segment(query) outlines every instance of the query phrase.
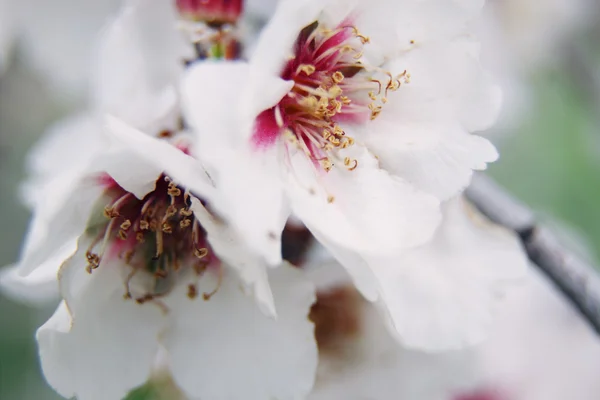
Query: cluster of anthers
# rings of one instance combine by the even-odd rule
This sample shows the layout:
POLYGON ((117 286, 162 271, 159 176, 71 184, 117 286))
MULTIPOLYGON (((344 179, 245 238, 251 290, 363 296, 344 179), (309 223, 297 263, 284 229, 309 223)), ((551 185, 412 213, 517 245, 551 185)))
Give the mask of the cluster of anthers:
POLYGON ((191 266, 194 281, 188 285, 188 296, 192 299, 198 297, 197 282, 209 267, 215 266, 219 275, 219 282, 216 288, 209 293, 203 293, 203 299, 208 300, 219 289, 221 276, 217 258, 209 250, 205 232, 200 224, 195 218, 190 208, 191 204, 190 194, 176 184, 167 176, 161 175, 156 182, 155 189, 140 200, 117 184, 112 178, 105 176, 102 181, 106 188, 106 195, 112 200, 104 208, 103 213, 108 222, 101 223, 97 229, 97 234, 86 252, 87 270, 90 274, 102 265, 103 258, 116 256, 132 269, 125 282, 125 299, 133 299, 140 304, 166 296, 173 288, 180 271, 191 266), (154 287, 150 292, 137 296, 132 295, 130 283, 137 273, 151 273, 154 279, 154 287))
POLYGON ((351 171, 358 167, 358 160, 339 156, 338 151, 354 144, 354 139, 346 134, 339 124, 345 122, 350 123, 362 122, 369 118, 373 120, 381 113, 389 92, 398 90, 403 83, 409 83, 410 75, 405 71, 395 77, 389 72, 376 67, 367 66, 362 62, 363 48, 370 40, 367 36, 362 35, 355 26, 343 24, 333 30, 325 28, 315 22, 302 30, 296 41, 294 51, 295 56, 287 62, 282 74, 282 79, 294 81, 294 86, 274 109, 274 116, 278 126, 283 129, 288 139, 299 147, 312 159, 320 163, 324 170, 329 171, 337 161, 351 171))

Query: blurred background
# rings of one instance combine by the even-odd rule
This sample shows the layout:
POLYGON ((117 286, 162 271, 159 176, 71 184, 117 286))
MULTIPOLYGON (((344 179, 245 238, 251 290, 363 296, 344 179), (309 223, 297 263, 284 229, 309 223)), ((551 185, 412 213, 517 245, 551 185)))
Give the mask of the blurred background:
MULTIPOLYGON (((540 219, 553 228, 572 250, 600 266, 600 74, 600 2, 580 0, 488 0, 480 30, 484 39, 483 58, 505 88, 505 106, 498 125, 488 133, 500 150, 501 159, 488 170, 501 184, 537 211, 540 219)), ((49 126, 64 117, 84 109, 87 103, 87 81, 92 64, 95 36, 120 3, 116 0, 60 0, 49 2, 38 0, 0 0, 0 267, 17 261, 30 214, 19 197, 19 184, 27 175, 26 163, 28 151, 49 126)), ((573 313, 538 275, 540 286, 516 301, 514 308, 522 311, 506 311, 495 334, 496 349, 484 348, 480 353, 483 382, 490 382, 485 374, 510 381, 512 372, 519 371, 521 389, 529 393, 514 399, 545 400, 572 398, 600 399, 600 344, 585 324, 577 320, 573 313), (542 341, 548 348, 540 347, 535 355, 530 352, 527 340, 542 341), (534 334, 522 335, 524 329, 537 330, 534 334), (525 309, 519 301, 535 305, 525 309)), ((34 308, 16 303, 0 295, 0 400, 50 400, 59 398, 45 383, 39 370, 34 334, 37 327, 51 315, 54 307, 34 308)), ((467 399, 493 399, 479 396, 475 390, 467 399)))

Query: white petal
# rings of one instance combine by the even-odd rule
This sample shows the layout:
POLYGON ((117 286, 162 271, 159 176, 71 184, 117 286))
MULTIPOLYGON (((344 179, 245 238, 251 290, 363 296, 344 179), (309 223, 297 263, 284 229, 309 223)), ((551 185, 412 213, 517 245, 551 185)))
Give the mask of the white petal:
POLYGON ((269 285, 267 273, 267 265, 256 252, 248 248, 246 243, 241 240, 236 233, 227 225, 219 221, 212 216, 196 198, 191 198, 192 204, 191 209, 194 213, 195 218, 199 221, 203 228, 206 232, 208 241, 220 260, 237 271, 242 281, 246 286, 250 287, 259 306, 264 314, 272 318, 276 317, 276 311, 273 296, 269 285))
POLYGON ((406 70, 410 75, 410 83, 404 84, 395 92, 389 93, 388 102, 373 126, 381 119, 394 119, 397 123, 410 122, 450 122, 459 123, 468 131, 484 130, 491 126, 499 114, 501 102, 501 94, 498 88, 493 84, 479 62, 479 46, 466 38, 446 43, 419 46, 413 50, 396 58, 384 67, 396 74, 406 70))
MULTIPOLYGON (((376 277, 366 261, 357 252, 340 245, 329 238, 319 233, 317 229, 311 229, 308 224, 307 227, 312 231, 314 236, 345 269, 347 273, 351 277, 355 287, 363 296, 367 300, 373 302, 377 301, 379 297, 380 287, 376 277)), ((319 283, 316 284, 320 287, 319 283)))
POLYGON ((85 230, 91 212, 94 208, 104 189, 92 179, 86 180, 79 180, 80 171, 75 171, 76 177, 66 176, 61 178, 60 182, 52 181, 55 185, 47 198, 52 201, 36 208, 25 243, 22 258, 19 264, 19 274, 24 277, 42 265, 46 265, 53 260, 57 264, 53 267, 57 270, 62 262, 76 251, 78 238, 85 230))
MULTIPOLYGON (((119 120, 109 115, 106 120, 106 133, 114 140, 125 148, 125 154, 129 154, 137 159, 144 174, 151 178, 153 175, 155 180, 164 172, 169 175, 172 179, 203 198, 210 199, 214 191, 209 179, 199 162, 168 143, 151 137, 119 120)), ((123 168, 123 166, 112 166, 109 172, 114 179, 117 174, 132 179, 131 171, 123 168)), ((124 162, 134 165, 131 161, 124 158, 124 162)), ((136 192, 126 187, 126 189, 134 193, 136 192)))
POLYGON ((293 55, 293 46, 302 29, 315 21, 327 2, 319 0, 291 1, 279 1, 276 12, 262 32, 251 59, 251 67, 250 78, 251 92, 257 95, 261 93, 274 76, 279 77, 289 57, 293 55))
POLYGON ((377 161, 360 146, 355 146, 355 153, 351 158, 358 160, 358 167, 351 172, 342 166, 337 166, 327 173, 315 169, 309 160, 300 151, 291 157, 293 175, 288 176, 287 189, 293 212, 299 216, 307 225, 338 245, 360 252, 376 254, 419 245, 431 237, 440 219, 438 201, 433 197, 415 190, 412 186, 379 168, 377 161))
MULTIPOLYGON (((279 313, 278 320, 266 318, 240 289, 235 279, 226 275, 220 288, 209 301, 191 300, 185 296, 185 291, 174 293, 176 306, 171 307, 176 313, 164 343, 170 354, 173 375, 176 382, 190 397, 208 399, 247 399, 252 400, 275 399, 288 400, 304 398, 312 388, 317 361, 317 350, 313 335, 313 327, 307 316, 310 307, 314 300, 314 287, 301 277, 301 272, 286 266, 270 271, 270 277, 279 313)), ((206 282, 208 291, 214 289, 214 282, 206 282)), ((201 282, 209 279, 206 275, 201 282)))
POLYGON ((382 306, 391 326, 391 331, 407 346, 431 350, 447 350, 475 344, 483 340, 493 319, 493 311, 507 284, 523 276, 527 267, 526 257, 516 236, 497 226, 493 226, 471 210, 467 210, 461 198, 447 204, 444 222, 431 243, 410 251, 395 259, 381 260, 380 268, 374 269, 382 288, 382 306))
POLYGON ((182 87, 182 98, 184 112, 190 123, 200 136, 200 149, 209 150, 213 142, 227 142, 230 146, 237 147, 246 145, 251 134, 254 121, 260 112, 277 104, 286 93, 290 90, 294 83, 282 80, 278 74, 264 76, 264 81, 259 91, 252 91, 250 64, 242 62, 204 62, 193 65, 185 77, 182 87))
POLYGON ((94 159, 94 155, 106 148, 108 144, 102 136, 99 121, 92 115, 88 113, 82 113, 62 119, 48 129, 27 156, 28 169, 31 176, 22 188, 22 192, 25 202, 32 206, 39 202, 47 202, 49 193, 60 193, 56 191, 49 192, 49 188, 55 185, 51 181, 65 174, 74 176, 78 173, 83 174, 90 162, 94 159))
MULTIPOLYGON (((191 55, 190 47, 186 43, 181 33, 176 28, 176 13, 173 3, 165 0, 158 0, 151 8, 142 0, 128 0, 115 20, 103 32, 95 65, 94 86, 95 106, 99 109, 117 116, 138 128, 159 130, 166 127, 156 125, 161 119, 169 114, 176 104, 177 99, 174 89, 178 76, 183 72, 182 60, 191 55)), ((170 118, 172 124, 176 118, 170 118)))
POLYGON ((246 65, 238 63, 197 65, 187 77, 183 87, 183 102, 186 113, 198 138, 197 151, 201 160, 205 162, 218 190, 219 199, 213 202, 215 209, 234 225, 245 240, 272 265, 278 265, 281 261, 280 237, 289 212, 285 204, 279 175, 282 167, 278 159, 281 149, 278 143, 268 149, 252 150, 248 135, 240 132, 250 132, 255 115, 246 120, 247 112, 236 107, 239 103, 237 87, 243 87, 248 70, 246 65))
POLYGON ((132 389, 142 384, 148 379, 158 348, 158 337, 163 321, 163 314, 159 308, 149 303, 140 305, 133 301, 124 299, 123 271, 126 265, 108 264, 100 266, 91 276, 85 272, 85 252, 79 252, 66 269, 61 285, 73 295, 69 304, 70 316, 64 301, 55 314, 37 333, 42 368, 49 383, 61 394, 66 397, 76 396, 79 400, 120 400, 132 389))
POLYGON ((50 260, 45 263, 26 277, 19 276, 19 271, 17 266, 10 266, 0 271, 0 289, 3 294, 17 301, 35 305, 42 305, 53 302, 57 302, 58 298, 58 267, 64 259, 54 260, 50 260))
POLYGON ((378 158, 382 168, 404 179, 419 189, 436 196, 441 200, 446 200, 463 190, 470 182, 474 170, 486 169, 487 163, 495 161, 498 157, 497 151, 487 139, 467 133, 461 127, 450 124, 430 124, 426 123, 402 124, 394 124, 390 123, 374 125, 361 139, 378 158))

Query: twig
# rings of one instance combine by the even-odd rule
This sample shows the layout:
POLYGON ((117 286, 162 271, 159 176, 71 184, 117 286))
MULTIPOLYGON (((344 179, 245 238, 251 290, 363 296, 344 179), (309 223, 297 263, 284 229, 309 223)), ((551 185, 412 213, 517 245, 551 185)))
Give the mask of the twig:
POLYGON ((473 179, 473 183, 466 193, 469 200, 486 216, 494 222, 516 232, 521 239, 524 247, 530 260, 548 277, 592 326, 600 336, 600 276, 593 267, 560 244, 554 235, 547 229, 537 223, 532 211, 514 198, 488 177, 478 175, 473 179))

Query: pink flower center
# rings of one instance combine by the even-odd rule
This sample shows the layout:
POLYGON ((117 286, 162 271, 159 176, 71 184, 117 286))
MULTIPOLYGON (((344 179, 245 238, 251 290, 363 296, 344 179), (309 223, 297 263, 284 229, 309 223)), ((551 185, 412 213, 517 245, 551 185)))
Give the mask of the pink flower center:
MULTIPOLYGON (((156 182, 155 189, 140 200, 117 184, 110 176, 104 175, 99 179, 105 188, 105 196, 111 199, 102 212, 107 221, 91 228, 96 230, 96 236, 86 253, 89 274, 100 267, 105 257, 118 257, 132 269, 125 283, 125 298, 134 298, 140 304, 150 301, 168 294, 172 288, 177 274, 184 267, 191 267, 197 279, 210 267, 216 267, 220 273, 219 261, 213 254, 207 241, 205 232, 190 208, 191 202, 189 193, 177 185, 167 176, 161 175, 156 182), (139 272, 151 273, 155 280, 155 291, 134 296, 130 288, 130 280, 139 272)), ((188 297, 195 298, 198 294, 195 282, 188 285, 188 297)), ((214 293, 204 293, 204 299, 208 300, 214 293)))
POLYGON ((375 67, 366 66, 361 60, 364 46, 369 42, 369 38, 359 33, 355 27, 345 23, 332 30, 322 27, 317 21, 302 30, 295 43, 294 52, 295 56, 287 62, 281 74, 282 79, 294 81, 294 85, 290 92, 274 107, 261 113, 257 118, 253 139, 258 148, 272 145, 282 132, 288 140, 299 148, 316 163, 318 163, 328 172, 337 161, 352 171, 358 164, 357 160, 339 156, 338 151, 354 144, 354 139, 345 133, 342 124, 361 124, 378 116, 387 100, 387 93, 398 89, 403 81, 408 82, 409 76, 405 71, 396 77, 375 67))

